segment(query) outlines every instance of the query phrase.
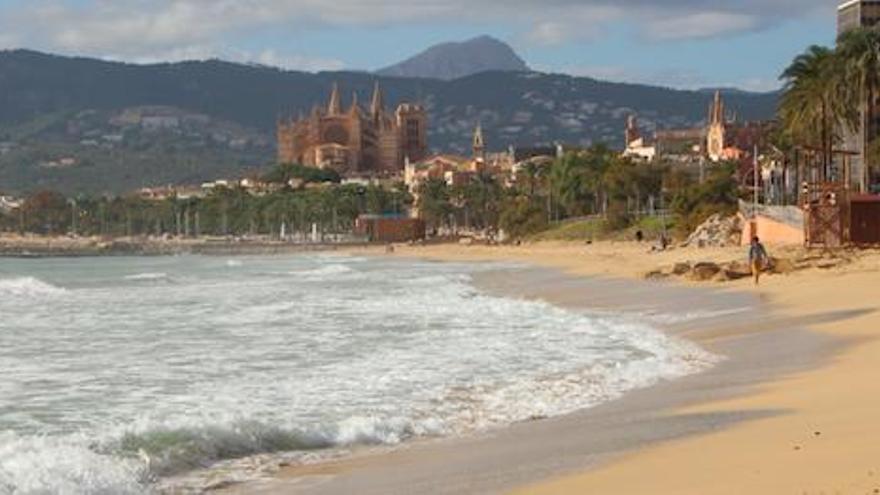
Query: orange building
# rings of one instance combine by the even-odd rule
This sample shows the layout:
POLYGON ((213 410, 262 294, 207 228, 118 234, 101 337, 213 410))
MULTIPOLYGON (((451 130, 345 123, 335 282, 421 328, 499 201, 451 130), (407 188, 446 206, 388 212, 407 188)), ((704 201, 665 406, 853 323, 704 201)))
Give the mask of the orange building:
POLYGON ((391 175, 401 172, 407 159, 414 161, 422 160, 427 155, 427 114, 423 106, 407 103, 400 104, 393 113, 385 108, 383 95, 377 82, 369 110, 361 109, 355 92, 350 109, 343 110, 338 86, 334 85, 327 108, 315 107, 307 118, 279 120, 277 130, 279 163, 296 163, 312 167, 333 169, 343 175, 391 175))

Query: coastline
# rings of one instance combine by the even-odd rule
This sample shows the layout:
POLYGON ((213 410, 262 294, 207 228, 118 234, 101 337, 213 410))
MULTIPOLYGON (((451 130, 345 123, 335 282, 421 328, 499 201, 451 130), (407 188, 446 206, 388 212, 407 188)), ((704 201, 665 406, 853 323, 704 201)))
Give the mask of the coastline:
MULTIPOLYGON (((825 352, 836 351, 833 359, 819 360, 775 377, 730 398, 698 401, 697 405, 674 409, 676 415, 720 414, 727 412, 780 411, 779 415, 743 422, 714 432, 640 448, 611 463, 592 469, 586 464, 568 474, 554 474, 523 484, 511 493, 519 495, 549 495, 579 493, 652 494, 684 494, 877 493, 880 488, 880 449, 875 440, 879 435, 880 387, 875 380, 880 370, 876 357, 880 351, 875 329, 880 328, 877 299, 872 294, 880 282, 880 252, 843 252, 844 264, 823 261, 824 256, 795 248, 771 249, 771 254, 781 253, 813 260, 806 267, 788 275, 767 277, 758 289, 746 281, 698 284, 705 289, 722 287, 753 294, 770 304, 776 313, 831 341, 825 352)), ((683 261, 726 261, 743 257, 742 249, 676 249, 667 253, 645 254, 642 246, 629 243, 597 245, 547 244, 515 248, 466 250, 457 247, 420 253, 435 259, 515 259, 558 268, 577 274, 609 275, 642 279, 651 270, 683 261)), ((778 333, 778 329, 764 322, 751 329, 757 334, 778 333)))
POLYGON ((309 252, 364 248, 367 244, 297 243, 257 239, 249 239, 205 238, 191 239, 130 238, 126 237, 112 238, 85 237, 81 238, 58 236, 18 236, 0 235, 0 258, 46 258, 53 257, 66 258, 89 257, 134 256, 170 256, 187 254, 213 256, 229 256, 282 255, 309 252))
MULTIPOLYGON (((627 261, 619 247, 591 255, 607 262, 581 267, 583 246, 549 245, 517 247, 471 247, 450 245, 425 247, 400 247, 395 255, 442 261, 524 261, 534 268, 497 272, 476 281, 481 288, 507 296, 538 299, 575 311, 591 310, 628 311, 657 309, 684 314, 700 306, 708 309, 703 316, 658 324, 664 331, 693 341, 728 359, 709 371, 629 393, 622 398, 570 415, 523 423, 471 437, 421 441, 390 451, 363 449, 349 459, 322 464, 284 468, 272 482, 231 487, 222 493, 307 493, 326 494, 349 493, 505 493, 520 488, 522 493, 582 493, 580 486, 558 485, 570 482, 573 473, 616 465, 618 460, 689 438, 699 438, 740 424, 790 414, 784 407, 736 408, 700 411, 702 405, 750 396, 762 385, 822 365, 842 345, 842 339, 805 331, 805 320, 789 313, 778 313, 760 294, 709 287, 698 288, 631 280, 643 268, 637 263, 607 263, 608 258, 627 261)), ((595 493, 620 493, 614 484, 595 493)), ((733 250, 716 250, 713 257, 733 255, 733 250)), ((353 251, 360 254, 381 254, 375 249, 353 251)), ((655 269, 661 256, 647 260, 655 269)), ((846 315, 828 314, 829 321, 846 315)))

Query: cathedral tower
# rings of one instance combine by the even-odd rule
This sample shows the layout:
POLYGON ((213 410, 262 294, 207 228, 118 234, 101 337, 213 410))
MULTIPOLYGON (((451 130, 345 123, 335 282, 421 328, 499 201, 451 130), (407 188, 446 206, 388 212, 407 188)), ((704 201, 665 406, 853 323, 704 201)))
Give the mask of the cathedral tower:
POLYGON ((709 123, 707 133, 707 154, 710 160, 717 162, 723 158, 723 154, 725 147, 725 137, 726 127, 724 103, 721 97, 720 91, 716 91, 713 102, 710 106, 709 117, 709 123))
POLYGON ((479 161, 485 161, 486 155, 485 145, 485 141, 482 129, 481 123, 478 123, 475 129, 473 137, 473 156, 474 160, 479 161))

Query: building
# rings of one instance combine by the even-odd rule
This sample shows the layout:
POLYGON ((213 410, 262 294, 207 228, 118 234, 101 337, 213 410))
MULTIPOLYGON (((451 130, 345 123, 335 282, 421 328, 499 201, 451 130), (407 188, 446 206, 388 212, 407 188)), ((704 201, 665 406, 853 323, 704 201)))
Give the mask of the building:
MULTIPOLYGON (((857 152, 858 156, 853 157, 852 164, 853 175, 858 181, 859 189, 863 192, 867 192, 872 184, 876 182, 877 178, 872 177, 869 166, 862 155, 866 137, 869 142, 880 136, 880 104, 875 102, 871 105, 863 104, 862 109, 861 130, 857 132, 844 131, 844 146, 847 150, 857 152), (868 132, 863 132, 866 125, 868 132)), ((838 8, 838 36, 860 27, 872 27, 877 25, 880 20, 880 0, 849 0, 840 4, 838 8)))
POLYGON ((719 91, 716 91, 713 101, 709 109, 706 143, 706 150, 708 158, 714 162, 718 162, 722 160, 725 154, 725 137, 727 122, 725 116, 725 107, 719 91))
POLYGON ((424 240, 426 236, 426 225, 422 219, 393 216, 361 215, 356 220, 354 228, 354 234, 360 236, 371 242, 394 243, 424 240))
POLYGON ((880 20, 880 0, 849 0, 841 3, 838 8, 838 34, 860 27, 868 27, 876 25, 880 20))
POLYGON ((626 123, 625 133, 626 145, 623 156, 649 161, 659 158, 688 165, 695 165, 707 162, 734 162, 751 163, 755 147, 763 147, 765 139, 772 127, 772 122, 739 122, 728 114, 722 95, 717 90, 709 106, 706 125, 690 128, 657 130, 652 141, 642 135, 635 116, 629 116, 626 123))
POLYGON ((393 113, 386 109, 382 92, 377 82, 374 90, 370 107, 366 111, 359 106, 356 92, 349 108, 343 111, 338 85, 334 85, 326 108, 315 107, 307 118, 279 120, 277 128, 278 154, 278 163, 296 163, 317 168, 330 168, 345 176, 369 175, 393 175, 402 171, 407 160, 416 161, 423 160, 427 153, 427 114, 423 106, 402 102, 393 113))
POLYGON ((630 115, 627 119, 625 134, 625 146, 624 157, 626 157, 649 162, 653 161, 656 155, 656 146, 651 142, 645 139, 642 135, 638 125, 637 118, 635 115, 630 115))

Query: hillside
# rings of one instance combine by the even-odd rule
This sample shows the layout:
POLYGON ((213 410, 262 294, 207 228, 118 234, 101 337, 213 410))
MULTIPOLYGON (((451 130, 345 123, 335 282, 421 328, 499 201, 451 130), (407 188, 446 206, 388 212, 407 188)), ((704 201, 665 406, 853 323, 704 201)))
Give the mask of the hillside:
MULTIPOLYGON (((274 159, 274 129, 277 116, 308 111, 314 104, 325 102, 331 84, 337 81, 345 94, 357 91, 362 102, 367 100, 374 83, 378 78, 390 104, 409 99, 424 102, 430 113, 430 146, 434 151, 467 152, 474 124, 482 122, 490 149, 499 150, 514 144, 535 144, 559 141, 575 145, 601 141, 620 147, 625 116, 636 111, 645 130, 694 125, 704 120, 709 99, 705 93, 599 81, 592 79, 540 73, 486 72, 450 81, 388 77, 348 72, 313 74, 215 61, 136 65, 49 55, 28 51, 0 51, 0 191, 23 191, 49 187, 69 192, 125 191, 145 185, 202 181, 266 165, 274 159), (119 119, 139 110, 149 121, 119 119)), ((774 115, 776 94, 732 93, 727 98, 727 106, 744 119, 764 119, 774 115)))
POLYGON ((510 46, 494 38, 487 36, 482 36, 467 41, 446 43, 436 45, 402 62, 378 71, 378 75, 396 77, 426 78, 450 80, 490 71, 528 72, 529 68, 510 46))

